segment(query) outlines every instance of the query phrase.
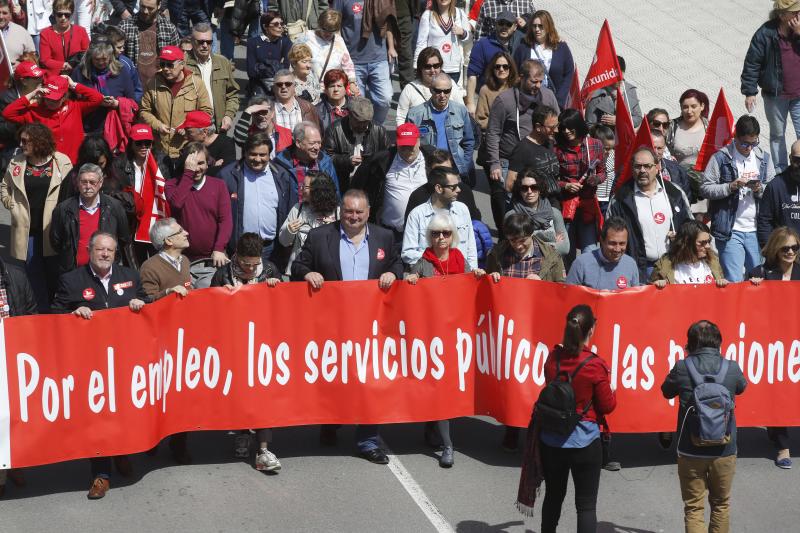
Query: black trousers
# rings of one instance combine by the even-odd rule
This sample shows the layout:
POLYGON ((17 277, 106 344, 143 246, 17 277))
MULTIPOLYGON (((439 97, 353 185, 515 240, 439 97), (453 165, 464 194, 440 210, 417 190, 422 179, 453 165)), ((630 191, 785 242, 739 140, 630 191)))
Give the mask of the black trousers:
POLYGON ((601 470, 602 454, 600 437, 584 448, 554 448, 541 443, 541 456, 544 473, 545 495, 542 511, 542 533, 555 533, 558 524, 563 501, 567 491, 568 479, 571 472, 575 490, 575 502, 577 513, 577 533, 595 533, 597 525, 596 504, 601 470))
POLYGON ((415 66, 413 62, 414 50, 414 19, 410 16, 402 16, 397 18, 397 23, 400 33, 399 46, 397 46, 398 60, 398 73, 401 90, 416 77, 415 70, 415 66))

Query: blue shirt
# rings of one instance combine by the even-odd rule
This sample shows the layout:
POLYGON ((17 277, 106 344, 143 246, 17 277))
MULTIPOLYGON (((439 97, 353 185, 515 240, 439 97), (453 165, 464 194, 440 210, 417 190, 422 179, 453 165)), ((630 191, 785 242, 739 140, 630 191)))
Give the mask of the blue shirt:
POLYGON ((441 111, 437 110, 434 106, 431 106, 432 117, 436 128, 436 134, 435 138, 436 142, 436 147, 443 150, 450 151, 449 145, 446 132, 446 121, 448 114, 448 107, 441 111))
POLYGON ((540 435, 541 441, 548 446, 562 448, 584 448, 600 437, 600 430, 598 424, 592 421, 582 420, 578 422, 572 433, 568 436, 559 435, 542 431, 540 435))
POLYGON ((582 253, 574 261, 567 276, 566 283, 572 285, 579 285, 601 290, 617 290, 640 285, 638 265, 630 256, 624 254, 620 260, 615 263, 611 262, 605 257, 600 249, 596 249, 588 253, 582 253))
POLYGON ((274 240, 277 234, 277 210, 279 202, 279 195, 269 164, 264 171, 259 173, 252 170, 248 165, 243 164, 244 182, 244 199, 242 232, 255 232, 265 239, 274 240))
POLYGON ((340 11, 342 15, 341 33, 354 64, 365 64, 387 61, 386 39, 381 37, 379 27, 375 27, 369 39, 365 39, 361 37, 362 22, 365 0, 334 0, 330 8, 340 11))
POLYGON ((368 242, 369 234, 368 227, 362 241, 356 246, 353 242, 340 227, 340 241, 339 248, 342 277, 343 281, 365 280, 369 279, 369 251, 368 242))

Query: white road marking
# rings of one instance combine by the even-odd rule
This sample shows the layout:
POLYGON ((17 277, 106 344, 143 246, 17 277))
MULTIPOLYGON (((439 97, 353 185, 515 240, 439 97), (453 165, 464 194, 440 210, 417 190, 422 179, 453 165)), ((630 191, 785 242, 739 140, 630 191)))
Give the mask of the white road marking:
POLYGON ((388 467, 391 471, 439 533, 455 533, 454 529, 421 487, 414 479, 410 473, 404 466, 401 461, 388 447, 384 441, 384 448, 390 460, 388 467))

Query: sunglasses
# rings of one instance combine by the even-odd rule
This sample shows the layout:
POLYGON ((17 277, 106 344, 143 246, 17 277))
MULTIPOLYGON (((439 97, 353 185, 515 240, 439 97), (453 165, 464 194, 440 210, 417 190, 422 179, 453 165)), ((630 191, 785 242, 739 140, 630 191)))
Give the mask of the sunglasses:
POLYGON ((161 69, 170 69, 174 68, 177 62, 161 61, 160 62, 159 64, 161 69))
POLYGON ((450 230, 432 230, 430 235, 434 238, 443 237, 448 238, 452 236, 452 231, 450 230))
POLYGON ((425 64, 423 68, 426 70, 436 70, 441 68, 442 67, 442 63, 440 61, 439 63, 427 64, 425 64))
POLYGON ((520 191, 523 192, 537 192, 540 190, 539 186, 534 184, 535 185, 521 185, 520 187, 520 191))
POLYGON ((650 122, 652 126, 658 128, 665 128, 669 127, 669 121, 662 121, 654 120, 650 122))
POLYGON ((450 189, 452 191, 456 191, 454 190, 460 189, 460 183, 457 183, 455 184, 441 185, 442 188, 450 189))
POLYGON ((495 70, 510 70, 510 65, 506 64, 496 64, 494 67, 495 70))
POLYGON ((634 171, 641 170, 649 170, 656 166, 655 164, 633 164, 632 166, 634 171))
POLYGON ((495 23, 498 28, 510 28, 513 24, 513 23, 506 21, 498 21, 495 23))
POLYGON ((135 143, 134 144, 138 146, 150 148, 153 144, 153 141, 149 140, 138 140, 133 142, 135 143))
POLYGON ((794 244, 796 245, 788 246, 784 246, 780 248, 780 252, 784 254, 788 254, 790 251, 795 254, 799 251, 800 251, 800 244, 794 244))
POLYGON ((534 29, 544 29, 544 26, 541 24, 531 24, 531 27, 534 29))
POLYGON ((275 86, 279 88, 288 88, 293 86, 295 84, 292 82, 275 82, 274 85, 275 86))
POLYGON ((440 89, 434 88, 431 90, 433 94, 450 94, 452 90, 451 88, 445 89, 440 89))
POLYGON ((711 242, 711 238, 707 239, 696 241, 696 244, 701 247, 703 247, 710 246, 711 242))
POLYGON ((194 41, 199 45, 205 44, 210 46, 211 45, 213 41, 210 39, 208 40, 198 39, 194 41))
POLYGON ((736 142, 740 147, 745 148, 753 148, 758 146, 759 145, 759 141, 758 140, 754 142, 744 142, 737 140, 736 141, 736 142))
POLYGON ((57 12, 55 15, 56 18, 70 18, 72 15, 72 13, 70 12, 57 12))
POLYGON ((281 27, 285 26, 285 23, 281 21, 273 21, 267 26, 274 27, 281 27))

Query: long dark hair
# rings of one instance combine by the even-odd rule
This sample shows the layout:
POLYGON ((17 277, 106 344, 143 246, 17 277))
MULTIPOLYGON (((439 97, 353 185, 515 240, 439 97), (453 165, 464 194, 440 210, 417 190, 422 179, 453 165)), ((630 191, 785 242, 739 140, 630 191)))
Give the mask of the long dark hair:
POLYGON ((596 319, 590 307, 584 304, 580 304, 572 308, 567 315, 562 345, 567 354, 574 355, 578 355, 583 348, 585 342, 596 322, 596 319))
MULTIPOLYGON (((704 232, 710 234, 710 230, 708 226, 694 219, 690 219, 683 223, 678 229, 677 233, 668 250, 667 255, 672 263, 673 267, 683 263, 692 263, 697 261, 696 245, 696 241, 699 234, 704 232)), ((706 257, 702 260, 708 264, 714 256, 714 252, 709 248, 706 257)))
POLYGON ((505 85, 506 88, 516 86, 518 82, 519 76, 515 62, 511 55, 507 52, 501 51, 494 56, 486 67, 484 77, 486 85, 493 91, 498 91, 505 85), (497 61, 502 58, 507 60, 509 67, 509 75, 504 85, 496 76, 494 69, 497 61))
POLYGON ((337 206, 339 205, 339 201, 335 185, 332 178, 326 173, 322 172, 309 172, 306 179, 311 179, 310 195, 308 202, 313 212, 319 215, 326 215, 335 211, 337 206))

